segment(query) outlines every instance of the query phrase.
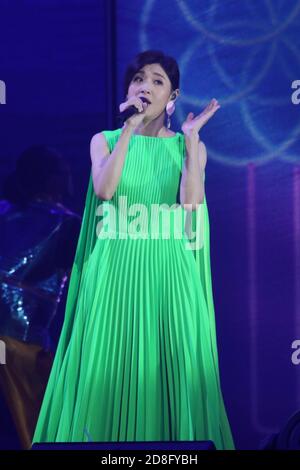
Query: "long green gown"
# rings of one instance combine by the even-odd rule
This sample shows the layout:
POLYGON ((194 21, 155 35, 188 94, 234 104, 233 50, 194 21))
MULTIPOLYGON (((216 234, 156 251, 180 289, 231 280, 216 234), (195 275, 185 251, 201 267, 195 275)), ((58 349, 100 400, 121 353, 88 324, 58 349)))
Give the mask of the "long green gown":
MULTIPOLYGON (((234 444, 223 400, 220 382, 210 264, 209 221, 206 198, 196 211, 186 211, 179 204, 178 190, 185 157, 184 135, 178 132, 173 137, 131 136, 121 177, 113 198, 107 202, 96 197, 90 176, 82 225, 71 275, 63 327, 32 442, 149 441, 212 440, 218 449, 234 449, 234 444), (159 217, 151 216, 150 208, 163 204, 159 217)), ((111 153, 119 138, 122 128, 111 131, 103 131, 111 153)))

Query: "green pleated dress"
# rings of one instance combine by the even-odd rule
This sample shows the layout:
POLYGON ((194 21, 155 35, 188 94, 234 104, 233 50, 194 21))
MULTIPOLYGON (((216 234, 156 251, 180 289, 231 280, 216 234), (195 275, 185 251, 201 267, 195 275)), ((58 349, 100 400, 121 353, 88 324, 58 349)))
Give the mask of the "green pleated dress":
MULTIPOLYGON (((87 193, 83 220, 70 281, 64 322, 53 365, 32 442, 147 441, 212 440, 218 449, 235 449, 224 405, 220 383, 209 253, 209 221, 206 199, 197 211, 187 213, 179 204, 179 184, 185 156, 184 136, 179 133, 171 137, 131 136, 121 178, 113 198, 107 202, 95 197, 91 174, 87 193), (152 210, 163 204, 158 218, 152 210)), ((111 153, 119 138, 122 129, 103 131, 111 153)))

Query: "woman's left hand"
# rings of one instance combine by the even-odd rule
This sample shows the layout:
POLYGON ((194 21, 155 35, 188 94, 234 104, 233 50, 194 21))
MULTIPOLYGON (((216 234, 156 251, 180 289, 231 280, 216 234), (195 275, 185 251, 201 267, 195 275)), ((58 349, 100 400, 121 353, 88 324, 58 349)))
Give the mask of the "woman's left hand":
POLYGON ((190 112, 187 117, 181 128, 183 132, 186 136, 197 135, 200 130, 204 125, 214 114, 217 110, 221 107, 216 99, 213 98, 210 102, 205 108, 202 112, 194 117, 194 113, 190 112))

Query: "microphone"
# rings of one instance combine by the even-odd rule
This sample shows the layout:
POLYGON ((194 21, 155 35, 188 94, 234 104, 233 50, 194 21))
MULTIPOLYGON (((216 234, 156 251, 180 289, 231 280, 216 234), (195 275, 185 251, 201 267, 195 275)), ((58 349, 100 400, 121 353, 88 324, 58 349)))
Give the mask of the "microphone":
MULTIPOLYGON (((133 105, 130 106, 120 113, 118 114, 117 118, 124 123, 126 120, 136 113, 138 113, 139 112, 137 108, 133 105)), ((142 101, 148 103, 147 99, 145 97, 141 96, 142 97, 139 97, 142 101)))

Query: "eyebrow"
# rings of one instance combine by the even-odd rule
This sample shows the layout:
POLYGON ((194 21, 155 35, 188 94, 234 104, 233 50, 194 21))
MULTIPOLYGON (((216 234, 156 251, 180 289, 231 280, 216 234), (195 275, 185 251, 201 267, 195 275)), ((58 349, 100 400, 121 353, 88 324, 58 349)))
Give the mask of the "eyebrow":
MULTIPOLYGON (((161 77, 165 80, 165 77, 161 74, 157 72, 153 72, 153 75, 157 75, 161 77)), ((137 72, 136 73, 135 75, 139 74, 143 74, 144 76, 145 72, 146 71, 141 70, 137 72)))

